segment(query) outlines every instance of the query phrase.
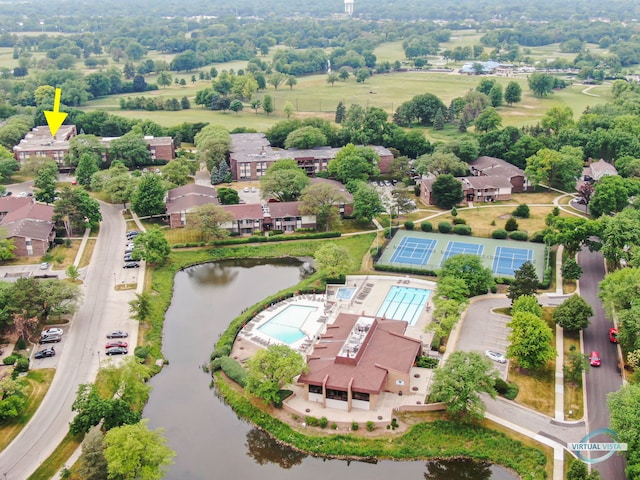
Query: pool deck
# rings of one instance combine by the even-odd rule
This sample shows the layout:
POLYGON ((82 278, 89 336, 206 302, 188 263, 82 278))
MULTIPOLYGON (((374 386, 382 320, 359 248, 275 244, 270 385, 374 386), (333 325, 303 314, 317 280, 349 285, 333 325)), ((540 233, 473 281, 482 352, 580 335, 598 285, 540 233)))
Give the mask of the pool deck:
MULTIPOLYGON (((311 313, 301 328, 309 336, 305 339, 294 343, 290 346, 304 355, 313 353, 313 339, 326 331, 326 325, 333 323, 340 313, 347 313, 375 317, 390 289, 393 285, 435 291, 436 284, 430 281, 408 277, 380 275, 369 276, 348 276, 345 285, 329 285, 325 294, 311 294, 295 296, 270 307, 259 314, 243 328, 236 339, 231 353, 232 357, 243 363, 260 349, 266 348, 272 343, 281 343, 258 331, 259 327, 292 304, 314 306, 319 307, 317 311, 311 313), (336 294, 339 287, 351 287, 357 289, 350 299, 337 299, 336 294)), ((295 385, 290 387, 295 393, 285 401, 285 409, 298 415, 302 424, 305 415, 319 417, 324 416, 339 425, 338 431, 349 430, 351 422, 365 423, 370 420, 379 425, 389 424, 397 408, 424 404, 434 370, 412 367, 410 391, 416 393, 401 395, 397 395, 386 392, 381 393, 375 410, 366 410, 354 408, 350 411, 322 407, 319 403, 305 400, 304 385, 295 385)), ((426 306, 418 316, 415 325, 407 327, 405 333, 407 337, 418 339, 422 342, 424 352, 428 354, 433 334, 424 330, 431 319, 432 302, 429 298, 426 306)))

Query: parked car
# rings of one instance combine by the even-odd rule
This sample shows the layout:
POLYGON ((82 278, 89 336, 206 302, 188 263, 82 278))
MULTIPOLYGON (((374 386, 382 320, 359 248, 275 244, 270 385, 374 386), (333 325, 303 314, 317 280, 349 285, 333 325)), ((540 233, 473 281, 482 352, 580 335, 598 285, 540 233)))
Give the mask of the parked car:
POLYGON ((257 191, 256 187, 251 187, 251 193, 256 193, 257 191))
POLYGON ((619 343, 618 338, 618 330, 615 328, 610 328, 609 331, 609 341, 612 343, 619 343))
POLYGON ((137 262, 133 261, 129 261, 129 262, 124 263, 123 268, 126 269, 135 268, 139 268, 140 266, 141 265, 137 262))
POLYGON ((116 341, 111 341, 107 343, 106 343, 105 347, 106 349, 113 348, 117 347, 126 348, 128 347, 128 343, 124 341, 118 340, 114 340, 116 341))
POLYGON ((41 337, 44 337, 52 335, 63 335, 63 330, 60 328, 56 327, 52 327, 41 332, 41 337))
POLYGON ((126 355, 128 352, 127 348, 121 347, 115 347, 107 349, 106 354, 107 355, 126 355))
POLYGON ((39 341, 40 344, 49 343, 57 343, 61 341, 62 337, 61 335, 46 335, 48 336, 41 337, 39 341))
POLYGON ((124 255, 123 260, 125 262, 131 262, 135 261, 130 253, 124 255))
POLYGON ((35 353, 34 358, 39 359, 43 358, 52 357, 56 354, 55 350, 53 346, 51 346, 43 349, 35 353))
POLYGON ((40 264, 40 270, 47 270, 49 268, 50 264, 48 262, 44 262, 40 264))
POLYGON ((590 365, 594 367, 599 367, 601 364, 601 359, 599 353, 596 351, 592 351, 589 357, 590 365))
POLYGON ((126 233, 126 237, 129 239, 136 236, 140 234, 140 232, 136 230, 131 230, 126 233))
POLYGON ((391 182, 389 180, 385 180, 384 183, 384 185, 388 187, 391 186, 391 182))
POLYGON ((490 359, 499 363, 503 363, 503 364, 507 362, 507 359, 504 354, 501 353, 496 351, 490 350, 485 350, 485 355, 490 359))
POLYGON ((243 193, 244 192, 246 193, 250 191, 249 187, 244 187, 243 189, 243 193))
POLYGON ((107 338, 111 339, 112 338, 126 338, 128 337, 128 333, 124 331, 118 330, 114 331, 112 331, 107 334, 107 338))

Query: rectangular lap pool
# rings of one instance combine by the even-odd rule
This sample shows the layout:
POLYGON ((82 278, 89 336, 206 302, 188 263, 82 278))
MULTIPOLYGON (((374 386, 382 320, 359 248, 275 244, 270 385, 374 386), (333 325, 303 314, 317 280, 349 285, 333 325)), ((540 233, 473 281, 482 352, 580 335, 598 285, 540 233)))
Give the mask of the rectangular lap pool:
POLYGON ((403 320, 408 322, 410 326, 415 324, 430 295, 430 290, 407 287, 402 287, 393 285, 390 289, 387 295, 377 313, 377 317, 383 317, 387 319, 403 320))
POLYGON ((285 309, 278 313, 258 328, 259 331, 277 340, 290 345, 308 336, 300 329, 311 313, 316 311, 318 307, 302 305, 288 305, 285 309))

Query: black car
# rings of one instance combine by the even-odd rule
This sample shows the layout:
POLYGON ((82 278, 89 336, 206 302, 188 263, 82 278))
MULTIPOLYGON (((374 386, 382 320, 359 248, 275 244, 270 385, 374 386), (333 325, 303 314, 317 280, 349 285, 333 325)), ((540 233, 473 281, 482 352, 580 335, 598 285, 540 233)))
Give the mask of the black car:
POLYGON ((130 262, 126 262, 123 266, 123 268, 127 269, 132 268, 139 268, 140 266, 139 262, 131 261, 130 262))
POLYGON ((39 342, 40 344, 49 343, 57 343, 61 341, 62 337, 61 335, 51 334, 53 335, 47 335, 40 338, 39 342))
POLYGON ((126 355, 128 352, 127 348, 123 347, 111 347, 113 348, 108 348, 106 351, 106 355, 126 355))
POLYGON ((123 259, 125 263, 126 262, 131 262, 135 261, 131 254, 125 254, 123 259))
POLYGON ((41 350, 35 353, 34 358, 39 359, 44 358, 51 357, 55 356, 56 352, 53 346, 41 350))
POLYGON ((126 233, 126 237, 128 240, 132 240, 133 239, 140 234, 140 232, 135 230, 126 233))
POLYGON ((118 330, 116 331, 112 331, 107 334, 107 338, 126 338, 128 337, 128 333, 124 331, 118 330))

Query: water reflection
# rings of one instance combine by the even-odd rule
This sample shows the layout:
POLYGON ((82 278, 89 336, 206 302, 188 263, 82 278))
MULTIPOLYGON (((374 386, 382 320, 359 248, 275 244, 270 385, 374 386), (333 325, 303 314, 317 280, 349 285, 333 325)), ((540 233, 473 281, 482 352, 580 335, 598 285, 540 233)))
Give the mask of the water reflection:
POLYGON ((488 480, 492 478, 492 465, 485 462, 474 461, 467 459, 450 459, 441 461, 430 461, 426 463, 427 470, 424 475, 425 480, 488 480))
POLYGON ((257 464, 262 465, 269 463, 276 464, 285 469, 289 469, 294 466, 301 464, 304 459, 307 455, 297 451, 289 447, 278 444, 270 435, 263 431, 253 427, 247 434, 247 454, 254 459, 257 464))

